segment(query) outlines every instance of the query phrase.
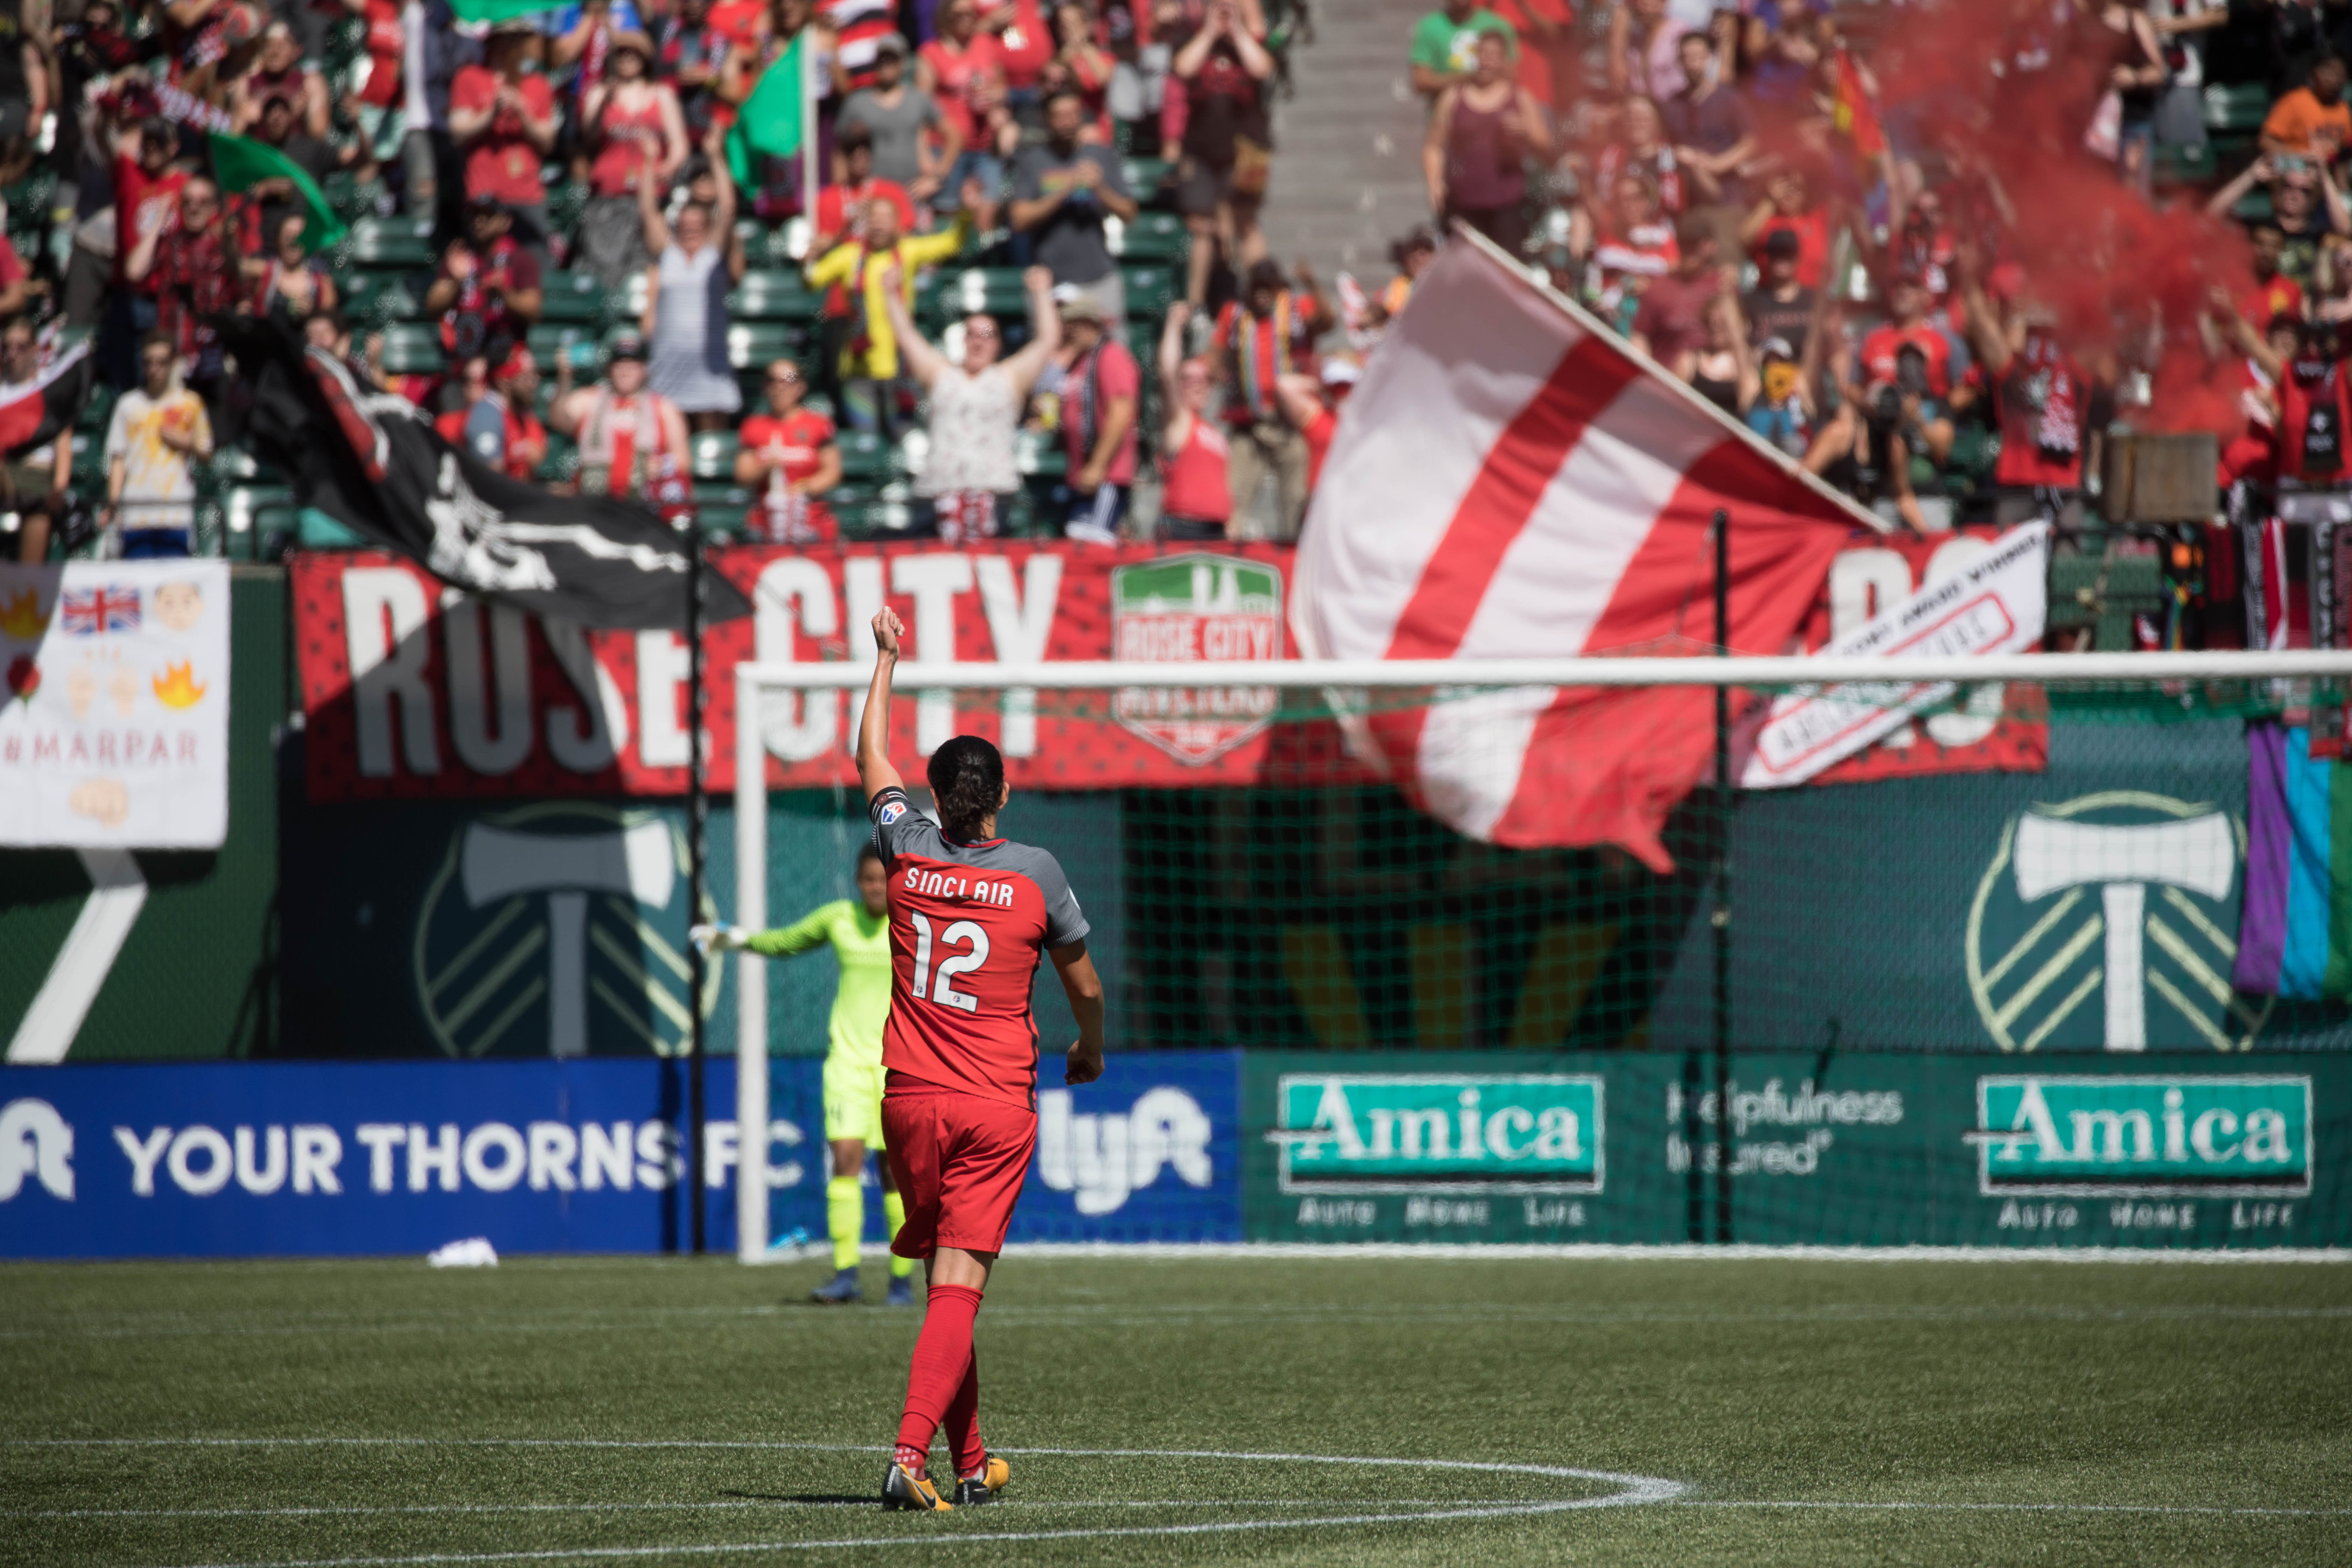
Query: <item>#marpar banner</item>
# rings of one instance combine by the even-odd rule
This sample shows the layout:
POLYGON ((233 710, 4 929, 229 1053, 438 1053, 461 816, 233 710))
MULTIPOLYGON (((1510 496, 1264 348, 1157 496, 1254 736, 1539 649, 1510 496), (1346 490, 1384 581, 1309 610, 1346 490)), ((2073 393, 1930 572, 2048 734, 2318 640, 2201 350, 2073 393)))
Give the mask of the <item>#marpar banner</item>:
MULTIPOLYGON (((1996 654, 2028 650, 2041 643, 2046 620, 2049 524, 2036 521, 2002 534, 1990 552, 1950 577, 1930 584, 1820 651, 1830 657, 1874 656, 1889 658, 1996 654)), ((1779 788, 1803 783, 1907 723, 1914 714, 1946 702, 1957 689, 1952 682, 1904 682, 1898 679, 1787 694, 1774 699, 1740 780, 1745 788, 1779 788)))
POLYGON ((230 577, 226 561, 70 562, 60 567, 0 564, 0 667, 7 685, 0 717, 0 845, 91 848, 218 848, 227 827, 230 577))

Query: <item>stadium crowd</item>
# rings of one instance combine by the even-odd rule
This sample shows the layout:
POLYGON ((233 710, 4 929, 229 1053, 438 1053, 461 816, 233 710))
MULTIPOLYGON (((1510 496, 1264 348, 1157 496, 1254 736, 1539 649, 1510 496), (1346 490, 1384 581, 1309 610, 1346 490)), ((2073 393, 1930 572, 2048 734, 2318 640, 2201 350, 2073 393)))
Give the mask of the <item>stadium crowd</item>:
POLYGON ((1873 58, 1968 6, 1762 0, 1445 0, 1399 43, 1425 108, 1428 224, 1396 242, 1394 277, 1370 288, 1270 258, 1257 218, 1276 163, 1270 107, 1305 12, 1300 0, 584 0, 536 13, 478 0, 0 0, 0 193, 8 205, 0 263, 0 375, 18 384, 76 335, 92 340, 103 383, 72 442, 7 454, 16 555, 222 548, 223 531, 331 544, 350 537, 290 500, 240 447, 241 390, 206 318, 221 311, 282 313, 497 467, 559 487, 641 496, 719 531, 794 542, 851 536, 1295 539, 1339 400, 1454 223, 1520 256, 1708 400, 1818 475, 1919 530, 2082 510, 2103 435, 2181 373, 2228 405, 2223 477, 2324 484, 2340 472, 2348 395, 2335 331, 2352 310, 2352 221, 2344 195, 2352 7, 2329 0, 2049 0, 2001 37, 1994 66, 2016 102, 2087 89, 2057 110, 2123 199, 2243 224, 2252 262, 2211 288, 2197 320, 2070 342, 2046 277, 2019 265, 2013 174, 1931 100, 1883 103, 1873 58), (807 58, 812 145, 787 157, 748 152, 741 132, 771 71, 807 58))

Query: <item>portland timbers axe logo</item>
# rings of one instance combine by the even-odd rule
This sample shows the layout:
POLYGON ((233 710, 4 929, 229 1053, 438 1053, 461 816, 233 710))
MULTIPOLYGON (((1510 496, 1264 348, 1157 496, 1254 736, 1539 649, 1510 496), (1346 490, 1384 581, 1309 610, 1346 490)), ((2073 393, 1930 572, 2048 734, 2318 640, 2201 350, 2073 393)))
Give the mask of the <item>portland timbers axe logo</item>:
MULTIPOLYGON (((569 801, 484 814, 458 827, 423 900, 413 942, 412 963, 419 1006, 438 1046, 450 1056, 683 1054, 692 1023, 686 931, 689 923, 686 844, 678 829, 657 813, 569 801)), ((721 966, 707 969, 703 1006, 715 1005, 721 966)), ((715 919, 707 898, 702 920, 715 919)))
POLYGON ((2267 1014, 2267 1004, 2235 994, 2230 980, 2235 954, 2246 834, 2242 822, 2217 807, 2140 791, 2109 791, 2032 808, 2007 825, 1969 909, 1965 944, 1968 982, 1982 1022, 2003 1051, 2083 1048, 2125 1051, 2203 1044, 2221 1051, 2247 1049, 2267 1014))

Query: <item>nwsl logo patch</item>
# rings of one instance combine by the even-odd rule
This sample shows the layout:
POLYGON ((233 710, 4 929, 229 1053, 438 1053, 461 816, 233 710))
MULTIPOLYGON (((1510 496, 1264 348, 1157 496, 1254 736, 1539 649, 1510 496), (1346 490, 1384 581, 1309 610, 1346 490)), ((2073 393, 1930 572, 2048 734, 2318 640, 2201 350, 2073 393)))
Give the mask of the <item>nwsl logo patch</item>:
POLYGON ((905 815, 907 807, 903 801, 895 801, 883 807, 878 816, 879 825, 886 827, 894 824, 905 815))

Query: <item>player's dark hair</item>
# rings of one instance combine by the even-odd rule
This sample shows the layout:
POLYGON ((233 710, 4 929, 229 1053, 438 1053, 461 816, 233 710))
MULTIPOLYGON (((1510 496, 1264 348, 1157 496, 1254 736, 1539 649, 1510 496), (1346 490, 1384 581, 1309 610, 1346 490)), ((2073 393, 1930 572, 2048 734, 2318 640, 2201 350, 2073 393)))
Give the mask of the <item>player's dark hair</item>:
POLYGON ((955 736, 940 747, 929 760, 927 773, 945 832, 954 837, 965 839, 978 837, 982 822, 996 812, 1004 794, 1003 761, 996 746, 977 736, 955 736))
POLYGON ((854 870, 861 872, 865 862, 871 861, 878 865, 883 864, 884 859, 880 847, 869 840, 868 842, 861 846, 854 870))

